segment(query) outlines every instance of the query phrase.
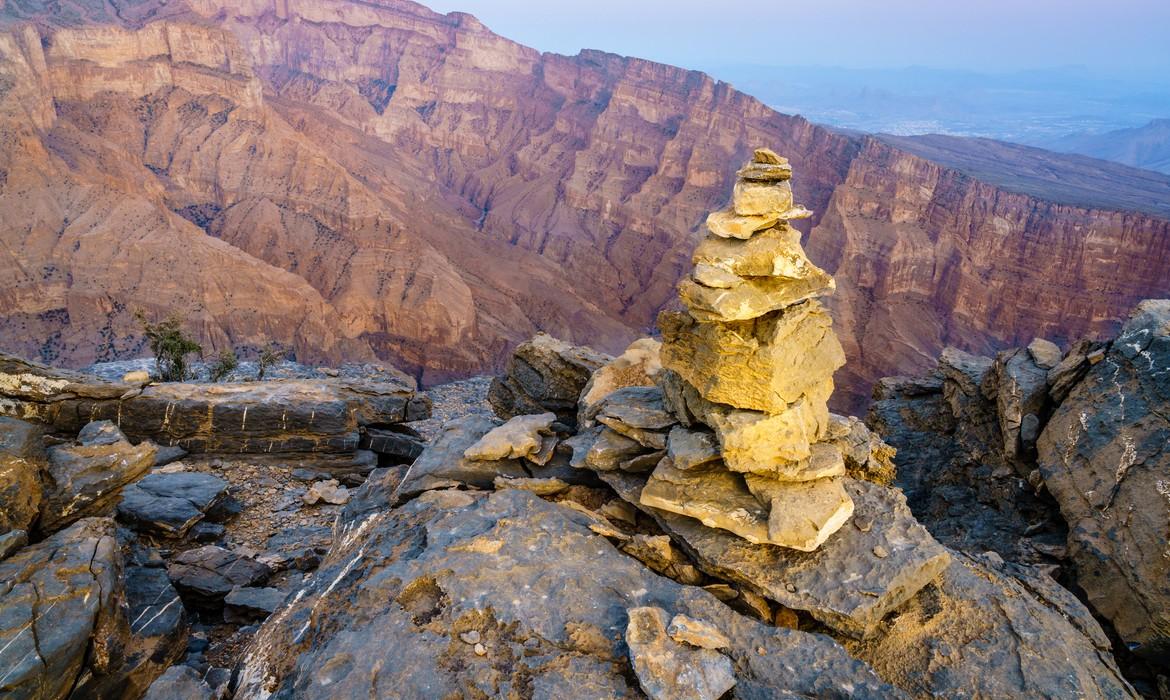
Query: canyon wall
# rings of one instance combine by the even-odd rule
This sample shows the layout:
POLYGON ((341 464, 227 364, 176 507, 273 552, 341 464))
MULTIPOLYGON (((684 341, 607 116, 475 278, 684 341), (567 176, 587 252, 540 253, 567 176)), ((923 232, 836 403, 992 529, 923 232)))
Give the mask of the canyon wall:
MULTIPOLYGON (((858 408, 875 377, 922 369, 945 343, 982 351, 1042 334, 1061 339, 1106 330, 1135 300, 1170 293, 1170 270, 1163 266, 1170 179, 1121 168, 1100 181, 1122 207, 1077 206, 1057 178, 1025 187, 896 141, 838 133, 780 113, 699 72, 587 50, 574 57, 544 54, 499 37, 466 14, 439 15, 409 1, 141 1, 113 5, 9 3, 0 10, 0 169, 0 244, 0 348, 49 361, 77 364, 142 352, 130 312, 183 312, 207 347, 255 348, 271 337, 308 362, 381 356, 431 381, 495 368, 513 344, 539 330, 611 351, 651 329, 702 234, 704 215, 727 202, 736 165, 761 144, 793 159, 797 200, 817 212, 806 229, 810 256, 839 280, 833 311, 851 363, 840 377, 840 408, 858 408)), ((1034 168, 1037 156, 1021 149, 991 158, 1006 173, 1034 168)), ((1048 154, 1044 172, 1084 167, 1048 154)))

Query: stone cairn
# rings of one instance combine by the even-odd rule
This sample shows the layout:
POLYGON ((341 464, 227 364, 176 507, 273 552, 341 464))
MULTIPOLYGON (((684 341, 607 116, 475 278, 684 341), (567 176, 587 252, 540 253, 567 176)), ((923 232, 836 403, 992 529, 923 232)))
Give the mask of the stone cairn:
POLYGON ((666 404, 682 423, 670 436, 668 457, 656 467, 641 495, 641 504, 699 519, 707 526, 728 530, 751 542, 773 544, 803 551, 814 551, 850 519, 855 506, 843 486, 846 465, 840 447, 824 440, 831 428, 827 401, 833 390, 833 373, 845 363, 844 353, 831 327, 831 319, 816 298, 835 290, 834 280, 808 260, 800 244, 800 234, 787 221, 812 214, 793 202, 790 164, 770 150, 760 148, 739 172, 731 207, 707 217, 708 235, 693 254, 694 269, 678 288, 686 312, 663 312, 658 321, 664 338, 661 353, 666 404), (714 430, 715 441, 702 425, 714 430))

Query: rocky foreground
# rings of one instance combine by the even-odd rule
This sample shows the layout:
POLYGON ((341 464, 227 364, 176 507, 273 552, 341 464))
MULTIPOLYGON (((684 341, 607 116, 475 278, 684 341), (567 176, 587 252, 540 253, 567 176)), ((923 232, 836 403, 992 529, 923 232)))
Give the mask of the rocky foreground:
POLYGON ((541 335, 517 347, 503 376, 439 389, 431 400, 393 372, 217 384, 160 384, 103 379, 0 356, 0 696, 20 698, 348 698, 353 697, 678 698, 1130 698, 1167 696, 1167 442, 1170 302, 1144 302, 1113 341, 1076 343, 1067 353, 1044 341, 988 359, 947 350, 932 377, 884 379, 868 423, 827 412, 841 349, 817 298, 832 290, 832 279, 808 262, 787 221, 803 211, 792 203, 787 163, 763 150, 744 168, 730 209, 715 213, 680 294, 685 310, 662 315, 663 340, 641 339, 616 358, 541 335))

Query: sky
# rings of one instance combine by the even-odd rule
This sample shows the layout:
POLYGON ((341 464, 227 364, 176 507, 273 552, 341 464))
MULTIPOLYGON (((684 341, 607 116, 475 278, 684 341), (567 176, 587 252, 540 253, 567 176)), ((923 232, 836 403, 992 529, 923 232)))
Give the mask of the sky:
POLYGON ((1001 72, 1086 65, 1104 74, 1156 76, 1170 72, 1170 0, 783 0, 755 1, 731 0, 424 0, 424 4, 439 12, 464 11, 475 15, 495 32, 541 50, 573 55, 583 48, 595 48, 706 71, 730 65, 781 66, 839 66, 851 68, 896 68, 909 66, 1001 72))

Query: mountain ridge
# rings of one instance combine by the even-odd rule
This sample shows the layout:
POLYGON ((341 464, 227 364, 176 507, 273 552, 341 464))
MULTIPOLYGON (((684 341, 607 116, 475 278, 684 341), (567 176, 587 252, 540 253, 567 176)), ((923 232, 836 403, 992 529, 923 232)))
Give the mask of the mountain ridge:
MULTIPOLYGON (((20 128, 13 94, 0 100, 6 123, 34 150, 58 156, 52 176, 0 191, 0 200, 39 224, 18 235, 20 269, 57 269, 51 285, 8 270, 0 297, 22 300, 1 320, 7 350, 76 365, 138 353, 142 346, 128 313, 132 305, 190 310, 201 338, 209 348, 258 346, 270 334, 308 362, 379 356, 399 363, 427 383, 498 367, 511 346, 540 329, 613 352, 650 327, 686 266, 706 212, 724 205, 733 169, 758 144, 789 155, 801 176, 794 182, 797 198, 817 213, 804 229, 812 259, 836 276, 843 289, 832 305, 851 363, 840 394, 854 408, 865 402, 870 382, 886 374, 919 371, 946 342, 982 352, 1043 332, 1059 340, 1108 331, 1134 300, 1170 292, 1168 274, 1147 268, 1126 284, 1098 283, 1124 255, 1158 256, 1170 223, 1157 216, 1051 205, 939 166, 874 137, 843 134, 776 111, 701 72, 589 50, 572 57, 538 52, 493 34, 467 14, 439 15, 413 3, 253 2, 233 7, 201 0, 163 5, 149 1, 123 6, 118 23, 165 35, 168 68, 154 55, 120 61, 128 36, 79 19, 75 29, 31 26, 36 3, 6 5, 4 66, 15 66, 36 35, 46 46, 44 74, 27 69, 18 90, 34 96, 47 138, 20 128), (68 275, 79 262, 48 233, 73 227, 83 210, 46 217, 28 198, 75 202, 65 192, 120 181, 153 194, 149 202, 193 249, 204 249, 198 234, 230 244, 251 260, 299 278, 295 294, 256 290, 248 301, 230 302, 230 284, 203 286, 201 268, 172 255, 162 295, 137 285, 111 287, 94 272, 80 288, 68 275), (1039 238, 1062 246, 1073 281, 1055 279, 1001 255, 1002 240, 1039 238), (1036 305, 988 313, 1011 304, 982 298, 989 281, 1023 299, 1071 289, 1076 314, 1036 305), (257 331, 233 317, 283 296, 286 300, 257 331), (1073 234, 1078 225, 1112 252, 1104 261, 1073 234), (1037 217, 1048 210, 1062 212, 1060 232, 1037 217), (315 295, 325 306, 307 316, 296 310, 315 295), (337 338, 332 349, 313 347, 314 334, 337 338), (168 282, 173 278, 203 291, 195 295, 168 282), (995 212, 998 202, 1011 202, 1015 210, 995 212), (293 333, 307 322, 317 331, 293 333)), ((41 158, 9 147, 3 162, 25 167, 41 158)), ((119 265, 148 270, 152 260, 125 253, 119 265)), ((1027 244, 1020 252, 1053 254, 1027 244)))

